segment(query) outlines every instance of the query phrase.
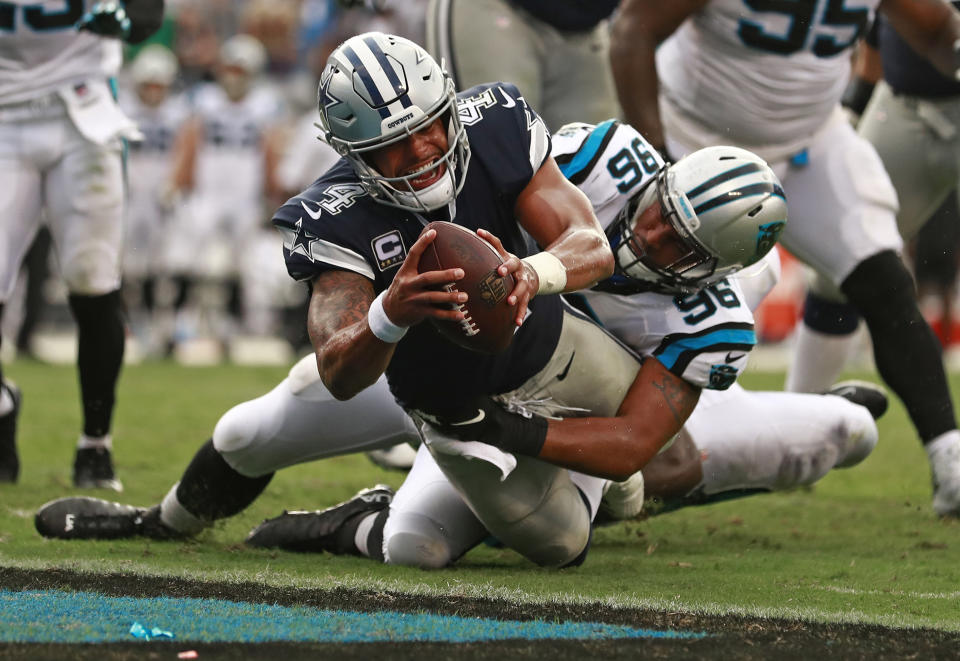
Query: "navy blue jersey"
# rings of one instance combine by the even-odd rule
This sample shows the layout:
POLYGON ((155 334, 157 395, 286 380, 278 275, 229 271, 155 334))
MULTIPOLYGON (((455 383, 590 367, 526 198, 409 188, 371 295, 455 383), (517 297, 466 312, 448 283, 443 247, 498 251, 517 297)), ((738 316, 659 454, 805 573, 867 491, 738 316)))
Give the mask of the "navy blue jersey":
POLYGON ((513 4, 517 5, 544 22, 562 31, 586 31, 591 30, 603 20, 609 17, 617 7, 619 0, 591 0, 587 2, 580 0, 512 0, 513 4))
MULTIPOLYGON (((960 95, 960 83, 940 73, 929 60, 918 54, 905 42, 891 25, 882 15, 878 15, 876 23, 868 41, 880 51, 885 81, 889 84, 895 93, 926 98, 939 98, 960 95)), ((953 2, 954 7, 960 7, 960 2, 953 2)))
MULTIPOLYGON (((303 192, 278 209, 272 221, 284 237, 284 256, 290 276, 305 281, 332 269, 352 271, 370 279, 377 294, 388 288, 410 248, 430 218, 375 202, 362 187, 348 162, 343 159, 303 192)), ((513 84, 493 83, 472 88, 458 94, 459 116, 466 128, 472 154, 465 183, 456 200, 455 222, 470 229, 485 228, 501 239, 506 249, 522 258, 529 253, 513 210, 519 195, 550 153, 549 135, 541 119, 526 104, 513 84)), ((544 367, 555 348, 561 325, 561 305, 558 295, 533 298, 531 313, 506 351, 495 356, 471 352, 444 339, 428 321, 412 327, 398 344, 386 373, 393 394, 404 407, 440 413, 467 397, 512 391, 544 367)))

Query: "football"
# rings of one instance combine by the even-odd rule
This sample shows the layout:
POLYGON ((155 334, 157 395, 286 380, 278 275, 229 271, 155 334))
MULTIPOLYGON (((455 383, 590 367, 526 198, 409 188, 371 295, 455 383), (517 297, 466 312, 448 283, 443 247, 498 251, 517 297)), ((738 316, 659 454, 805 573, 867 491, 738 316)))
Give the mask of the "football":
POLYGON ((431 320, 443 336, 466 349, 486 353, 500 353, 510 344, 516 327, 514 322, 515 308, 505 301, 515 285, 513 275, 501 276, 495 270, 504 262, 495 248, 470 229, 450 222, 436 221, 428 224, 423 230, 435 229, 437 233, 433 241, 420 258, 418 269, 420 273, 458 267, 463 268, 465 275, 461 280, 446 286, 447 291, 459 290, 468 294, 468 301, 459 306, 466 314, 466 318, 459 322, 431 320))

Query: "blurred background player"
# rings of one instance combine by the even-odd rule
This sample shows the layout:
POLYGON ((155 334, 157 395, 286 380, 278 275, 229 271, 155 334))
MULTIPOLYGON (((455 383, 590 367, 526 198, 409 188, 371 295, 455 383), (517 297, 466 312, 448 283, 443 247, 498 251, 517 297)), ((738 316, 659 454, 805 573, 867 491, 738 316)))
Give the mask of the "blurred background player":
MULTIPOLYGON (((77 362, 83 410, 83 426, 74 460, 73 482, 76 487, 122 488, 113 471, 110 434, 116 387, 124 351, 124 324, 121 313, 120 279, 123 211, 122 135, 135 135, 135 125, 118 109, 108 82, 118 72, 121 62, 121 40, 141 42, 161 24, 163 0, 132 0, 125 4, 68 0, 54 11, 43 5, 3 4, 0 14, 0 136, 0 214, 5 219, 0 225, 0 311, 10 294, 25 253, 37 231, 42 215, 49 225, 60 270, 70 293, 69 304, 78 328, 77 362)), ((20 470, 15 443, 20 390, 0 378, 0 481, 16 481, 20 470)))
POLYGON ((695 0, 683 3, 663 3, 652 0, 624 0, 612 31, 611 62, 625 118, 655 145, 675 157, 710 144, 736 144, 762 155, 779 175, 791 204, 791 221, 781 238, 783 246, 818 273, 813 293, 808 298, 787 382, 789 391, 824 391, 841 371, 848 344, 834 337, 856 327, 859 312, 867 322, 878 372, 903 402, 929 455, 934 485, 934 509, 939 515, 960 514, 960 437, 937 341, 918 309, 912 279, 899 256, 903 244, 896 228, 896 194, 873 147, 853 131, 839 104, 849 77, 851 52, 879 8, 908 41, 946 75, 954 76, 957 66, 954 44, 960 36, 960 15, 944 0, 870 0, 858 8, 837 10, 834 4, 803 0, 784 4, 738 0, 695 0))
POLYGON ((523 90, 527 102, 538 110, 549 128, 555 130, 568 123, 577 121, 595 123, 621 115, 609 66, 609 18, 620 0, 596 0, 589 2, 574 0, 430 0, 427 11, 427 49, 439 62, 442 58, 460 90, 496 79, 510 81, 523 90))
POLYGON ((151 44, 141 50, 129 66, 126 87, 120 97, 121 107, 136 123, 144 139, 131 144, 128 158, 127 217, 123 271, 124 295, 131 331, 145 355, 163 355, 173 331, 172 307, 174 283, 169 279, 165 261, 167 241, 171 234, 173 208, 178 201, 168 185, 171 179, 171 158, 174 140, 188 116, 189 109, 185 99, 173 89, 178 73, 178 60, 169 49, 159 44, 151 44))
POLYGON ((191 92, 191 115, 174 145, 173 190, 182 200, 167 249, 169 267, 179 275, 178 316, 175 342, 184 342, 201 333, 215 336, 226 348, 232 336, 245 333, 263 335, 274 330, 272 323, 273 294, 277 282, 285 283, 283 270, 275 256, 280 247, 278 236, 262 222, 267 210, 277 203, 279 191, 275 175, 281 148, 280 135, 276 128, 286 113, 285 104, 274 88, 261 84, 260 76, 267 63, 267 53, 258 40, 248 34, 231 36, 221 47, 215 82, 200 85, 191 92))
POLYGON ((960 237, 960 215, 957 211, 957 186, 960 181, 960 82, 942 74, 908 45, 883 16, 879 15, 865 41, 860 45, 854 65, 854 74, 844 98, 855 114, 861 115, 858 130, 877 150, 897 192, 900 206, 896 220, 904 240, 914 242, 913 263, 922 305, 945 347, 959 338, 952 337, 958 241, 960 237))

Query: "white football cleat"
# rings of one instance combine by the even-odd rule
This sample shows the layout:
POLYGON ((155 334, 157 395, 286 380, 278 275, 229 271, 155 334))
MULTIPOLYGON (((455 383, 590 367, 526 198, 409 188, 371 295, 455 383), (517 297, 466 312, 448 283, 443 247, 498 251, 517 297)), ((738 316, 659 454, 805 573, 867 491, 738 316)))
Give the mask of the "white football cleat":
POLYGON ((960 434, 953 433, 949 437, 939 439, 928 445, 927 449, 932 471, 934 493, 933 498, 933 509, 938 515, 960 517, 960 434))

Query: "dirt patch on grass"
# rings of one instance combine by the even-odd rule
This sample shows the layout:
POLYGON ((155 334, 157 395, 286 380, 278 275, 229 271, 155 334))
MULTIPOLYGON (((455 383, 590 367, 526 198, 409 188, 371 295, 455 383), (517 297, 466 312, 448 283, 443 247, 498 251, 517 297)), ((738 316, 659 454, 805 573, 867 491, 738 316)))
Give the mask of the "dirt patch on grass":
POLYGON ((195 649, 201 660, 237 658, 282 658, 287 661, 323 658, 352 659, 398 659, 455 658, 459 661, 550 658, 554 661, 579 661, 584 658, 625 659, 650 658, 747 659, 808 659, 817 658, 870 659, 954 659, 960 644, 960 634, 920 629, 893 629, 876 626, 820 623, 732 616, 715 616, 610 607, 602 604, 570 605, 528 605, 499 600, 340 589, 328 590, 272 587, 254 583, 215 583, 122 574, 92 574, 59 570, 28 570, 0 568, 0 587, 9 590, 51 590, 88 591, 110 596, 215 598, 234 601, 366 612, 383 611, 418 612, 505 620, 590 621, 652 629, 709 633, 703 639, 645 639, 598 641, 503 641, 465 644, 439 643, 377 643, 351 644, 305 643, 219 644, 176 641, 65 645, 61 644, 0 644, 0 658, 21 659, 58 658, 105 661, 128 659, 170 659, 178 650, 195 649))

